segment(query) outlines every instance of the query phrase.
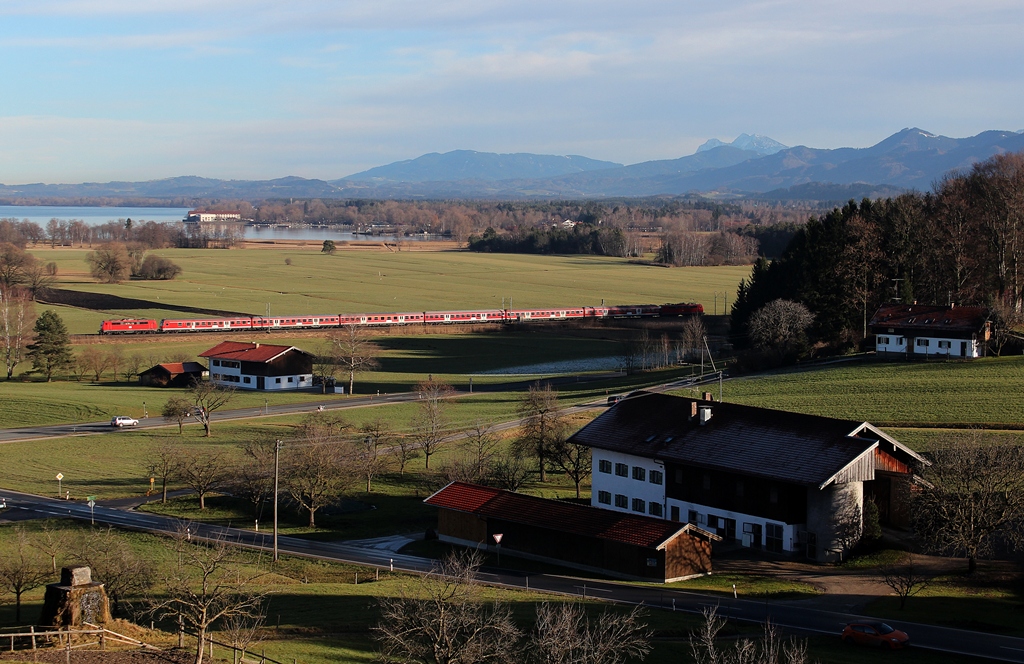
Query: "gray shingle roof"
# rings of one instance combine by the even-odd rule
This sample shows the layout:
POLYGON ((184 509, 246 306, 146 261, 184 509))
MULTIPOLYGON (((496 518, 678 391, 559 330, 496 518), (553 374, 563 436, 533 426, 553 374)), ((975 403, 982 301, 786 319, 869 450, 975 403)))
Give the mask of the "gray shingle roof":
POLYGON ((640 392, 621 401, 572 436, 573 441, 587 446, 671 462, 775 479, 805 485, 820 486, 876 445, 876 441, 850 435, 861 426, 861 422, 800 414, 729 403, 717 403, 667 395, 640 392), (702 427, 698 418, 690 419, 693 402, 712 409, 712 418, 702 427))

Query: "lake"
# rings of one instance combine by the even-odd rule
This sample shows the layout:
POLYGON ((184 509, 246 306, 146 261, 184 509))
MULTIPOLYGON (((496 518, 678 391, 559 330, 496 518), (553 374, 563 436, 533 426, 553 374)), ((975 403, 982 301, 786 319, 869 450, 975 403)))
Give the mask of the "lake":
MULTIPOLYGON (((183 220, 190 209, 177 207, 98 207, 76 206, 22 206, 0 205, 0 218, 14 218, 20 221, 27 220, 38 224, 45 229, 48 222, 54 218, 65 220, 77 219, 92 227, 110 222, 130 218, 134 221, 179 222, 183 220)), ((251 240, 328 240, 342 241, 365 240, 370 236, 337 230, 331 227, 313 228, 308 227, 246 226, 242 237, 251 240)), ((433 236, 411 236, 399 238, 403 240, 438 239, 433 236)), ((376 239, 393 241, 399 239, 390 235, 371 236, 376 239)))

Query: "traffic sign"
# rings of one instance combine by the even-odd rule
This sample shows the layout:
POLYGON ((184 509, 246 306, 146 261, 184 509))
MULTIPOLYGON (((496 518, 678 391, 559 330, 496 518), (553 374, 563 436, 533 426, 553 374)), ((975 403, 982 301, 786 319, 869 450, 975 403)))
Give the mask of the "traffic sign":
POLYGON ((63 480, 64 476, 61 472, 56 475, 56 479, 59 481, 63 480))
POLYGON ((496 533, 498 534, 493 534, 493 539, 495 540, 496 544, 500 544, 503 537, 503 533, 496 533))

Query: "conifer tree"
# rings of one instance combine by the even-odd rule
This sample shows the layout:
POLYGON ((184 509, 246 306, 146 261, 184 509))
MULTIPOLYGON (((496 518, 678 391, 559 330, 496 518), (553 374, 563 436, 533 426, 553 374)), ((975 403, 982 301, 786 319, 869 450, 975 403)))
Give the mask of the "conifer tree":
POLYGON ((27 346, 28 354, 32 361, 33 368, 46 376, 48 383, 54 372, 62 370, 71 364, 72 360, 71 344, 66 326, 60 316, 51 310, 46 310, 39 316, 34 326, 35 342, 27 346))

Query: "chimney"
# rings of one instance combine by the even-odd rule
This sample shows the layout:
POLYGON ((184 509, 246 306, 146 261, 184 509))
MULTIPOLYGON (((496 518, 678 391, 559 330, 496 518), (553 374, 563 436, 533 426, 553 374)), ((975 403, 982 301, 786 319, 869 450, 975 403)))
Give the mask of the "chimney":
POLYGON ((702 400, 707 401, 713 401, 713 394, 710 392, 703 392, 702 395, 702 400))
POLYGON ((709 406, 701 406, 699 409, 699 425, 704 426, 711 419, 712 415, 712 408, 709 406))
POLYGON ((698 405, 697 401, 692 401, 691 404, 690 421, 696 418, 698 414, 698 405))

